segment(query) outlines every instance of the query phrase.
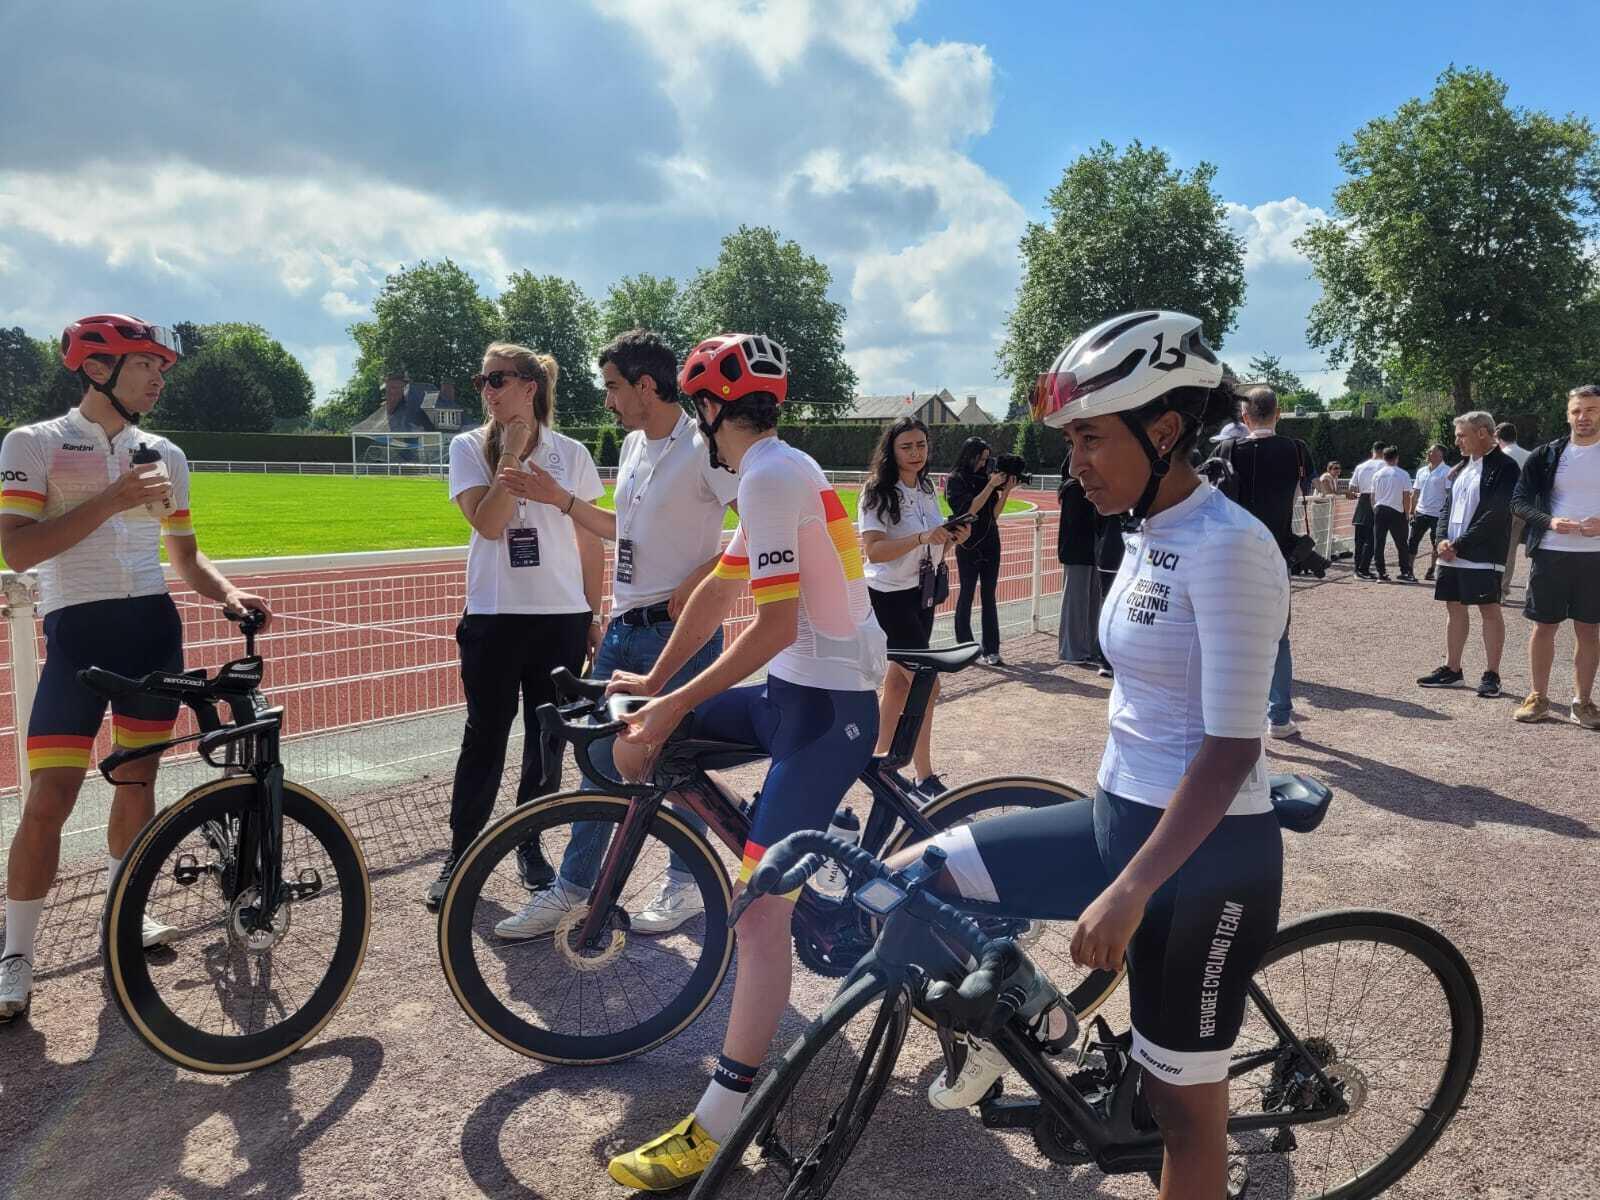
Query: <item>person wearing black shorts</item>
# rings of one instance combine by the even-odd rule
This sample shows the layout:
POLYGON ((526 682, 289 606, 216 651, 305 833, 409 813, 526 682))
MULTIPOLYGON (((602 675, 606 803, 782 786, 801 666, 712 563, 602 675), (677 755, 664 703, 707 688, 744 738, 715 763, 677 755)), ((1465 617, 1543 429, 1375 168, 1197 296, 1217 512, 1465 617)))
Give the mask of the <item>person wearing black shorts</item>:
MULTIPOLYGON (((936 576, 944 562, 944 547, 965 541, 968 529, 947 530, 928 472, 929 434, 923 422, 908 415, 887 426, 875 449, 861 496, 859 514, 869 598, 890 650, 927 649, 937 607, 925 593, 924 575, 936 576)), ((877 755, 888 753, 909 691, 911 673, 891 663, 886 674, 880 707, 877 755)), ((931 763, 932 713, 940 689, 937 677, 912 758, 917 789, 931 799, 947 790, 931 763)))
POLYGON ((1455 687, 1464 681, 1462 661, 1470 625, 1469 609, 1476 607, 1480 611, 1487 664, 1477 689, 1479 697, 1496 698, 1502 690, 1499 669, 1506 634, 1501 606, 1502 580, 1511 525, 1511 502, 1520 472, 1516 463, 1495 445, 1494 420, 1488 412, 1477 411, 1455 418, 1456 443, 1466 460, 1453 481, 1441 525, 1447 534, 1438 544, 1435 598, 1447 604, 1447 663, 1417 680, 1421 687, 1455 687))
POLYGON ((1600 709, 1594 702, 1593 689, 1600 660, 1600 385, 1588 385, 1569 392, 1567 415, 1570 434, 1535 450, 1527 460, 1514 495, 1515 512, 1525 521, 1531 567, 1523 614, 1535 624, 1529 647, 1531 692, 1513 716, 1521 722, 1536 722, 1550 715, 1548 691, 1557 631, 1563 622, 1571 620, 1575 638, 1574 667, 1575 694, 1569 712, 1570 721, 1589 729, 1600 729, 1600 709))

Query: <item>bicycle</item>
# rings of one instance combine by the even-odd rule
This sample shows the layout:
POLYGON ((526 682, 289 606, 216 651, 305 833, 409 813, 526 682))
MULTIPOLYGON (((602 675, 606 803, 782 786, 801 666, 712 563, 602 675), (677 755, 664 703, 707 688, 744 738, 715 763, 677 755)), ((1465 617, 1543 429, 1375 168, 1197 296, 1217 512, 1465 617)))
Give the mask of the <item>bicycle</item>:
POLYGON ((265 666, 254 645, 263 614, 223 612, 241 627, 247 653, 208 676, 203 669, 174 673, 158 671, 134 680, 94 666, 79 672, 79 681, 109 699, 139 693, 175 698, 193 712, 199 732, 148 746, 115 751, 98 764, 103 777, 115 786, 118 767, 193 741, 205 762, 226 772, 224 778, 197 787, 158 814, 138 833, 110 885, 103 920, 103 964, 114 1002, 130 1028, 159 1054, 180 1066, 206 1073, 239 1073, 277 1062, 320 1033, 348 996, 364 957, 370 925, 371 893, 367 868, 358 842, 338 812, 315 792, 285 779, 280 747, 284 708, 269 705, 259 689, 265 666), (178 930, 170 946, 150 953, 142 948, 142 917, 147 913, 178 930), (218 717, 218 704, 227 705, 232 724, 218 717))
MULTIPOLYGON (((498 1042, 531 1057, 562 1064, 598 1064, 623 1060, 657 1047, 685 1029, 710 1004, 730 965, 734 941, 725 921, 732 898, 728 867, 709 839, 663 803, 676 790, 738 864, 750 829, 750 806, 731 797, 706 774, 765 759, 760 747, 678 736, 663 749, 651 783, 630 784, 605 777, 590 760, 592 745, 624 728, 618 715, 641 698, 604 695, 604 685, 557 670, 552 673, 564 702, 537 710, 541 728, 554 743, 571 742, 581 772, 603 791, 562 793, 518 807, 490 826, 461 855, 439 909, 438 935, 441 964, 451 989, 466 1015, 498 1042), (551 937, 515 942, 499 939, 491 928, 527 898, 511 860, 518 846, 537 840, 554 862, 578 820, 613 825, 589 903, 573 904, 551 937), (641 892, 662 878, 671 851, 685 863, 704 904, 704 913, 665 935, 634 935, 627 913, 643 907, 641 892)), ((980 647, 971 643, 941 650, 890 652, 889 658, 912 672, 912 685, 888 755, 874 757, 858 778, 872 796, 861 830, 863 847, 886 854, 957 824, 1021 808, 1086 802, 1082 793, 1049 780, 1022 776, 981 779, 926 802, 898 772, 909 761, 937 674, 959 671, 976 659, 980 647)), ((871 946, 877 931, 857 906, 812 884, 800 897, 794 911, 794 942, 802 964, 825 977, 843 977, 871 946)), ((1082 972, 1069 959, 1070 928, 1057 923, 1001 921, 990 932, 1023 937, 1069 987, 1078 1011, 1091 1012, 1117 987, 1118 972, 1082 972)))
MULTIPOLYGON (((1093 1164, 1108 1175, 1147 1172, 1159 1186, 1162 1140, 1141 1091, 1142 1069, 1130 1058, 1131 1033, 1114 1034, 1103 1016, 1095 1016, 1074 1059, 1058 1060, 1032 1032, 1060 995, 1015 942, 989 939, 969 918, 925 889, 946 859, 935 845, 910 867, 895 873, 863 851, 826 834, 801 831, 769 849, 735 911, 762 894, 793 890, 829 857, 850 871, 856 905, 883 921, 881 935, 826 1009, 766 1076, 691 1196, 691 1200, 746 1196, 823 1197, 837 1180, 889 1084, 914 1006, 933 1014, 950 1079, 959 1073, 965 1053, 958 1032, 990 1040, 1035 1094, 1032 1099, 1008 1099, 999 1080, 977 1107, 985 1127, 1030 1129, 1039 1153, 1055 1165, 1093 1164)), ((1282 926, 1250 985, 1246 1023, 1231 1062, 1229 1197, 1264 1183, 1273 1194, 1359 1200, 1379 1194, 1405 1174, 1435 1143, 1463 1101, 1477 1066, 1483 1031, 1482 1000, 1468 963, 1442 934, 1408 917, 1378 911, 1341 911, 1311 916, 1282 926), (1360 1023, 1378 989, 1390 992, 1405 1035, 1430 1041, 1410 1057, 1360 1023), (1401 1093, 1397 1108, 1385 1112, 1393 1093, 1401 1093)), ((1280 799, 1280 818, 1289 828, 1314 829, 1332 796, 1323 789, 1311 799, 1280 799)), ((1054 1046, 1077 1042, 1079 1027, 1069 1005, 1068 1031, 1054 1046)))

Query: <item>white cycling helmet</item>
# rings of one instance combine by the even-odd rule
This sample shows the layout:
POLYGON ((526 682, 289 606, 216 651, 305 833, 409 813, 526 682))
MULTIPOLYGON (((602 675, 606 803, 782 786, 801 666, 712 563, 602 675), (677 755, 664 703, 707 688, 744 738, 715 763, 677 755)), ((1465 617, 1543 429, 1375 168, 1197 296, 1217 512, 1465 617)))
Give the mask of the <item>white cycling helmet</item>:
POLYGON ((1032 405, 1033 418, 1055 428, 1073 421, 1107 415, 1120 415, 1144 450, 1152 468, 1150 481, 1131 515, 1142 521, 1170 464, 1171 452, 1157 453, 1135 413, 1177 389, 1186 389, 1168 405, 1198 426, 1211 392, 1224 382, 1224 368, 1204 339, 1201 321, 1192 315, 1167 311, 1145 310, 1112 317, 1082 334, 1060 353, 1050 370, 1037 379, 1032 405))

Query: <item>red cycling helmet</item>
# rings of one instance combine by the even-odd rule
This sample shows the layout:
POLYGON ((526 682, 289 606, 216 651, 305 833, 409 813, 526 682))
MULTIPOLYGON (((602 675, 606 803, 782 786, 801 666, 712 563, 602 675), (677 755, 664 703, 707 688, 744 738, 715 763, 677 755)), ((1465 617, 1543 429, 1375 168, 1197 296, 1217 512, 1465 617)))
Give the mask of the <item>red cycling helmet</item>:
POLYGON ((61 352, 63 362, 69 370, 78 371, 92 355, 109 355, 119 357, 132 353, 152 354, 162 359, 166 369, 175 364, 180 356, 180 341, 174 331, 122 314, 100 314, 82 318, 68 326, 62 335, 61 352))
POLYGON ((724 403, 731 403, 755 392, 770 393, 780 405, 786 399, 788 383, 786 350, 772 338, 759 334, 730 333, 709 338, 698 344, 687 356, 679 373, 679 390, 691 398, 703 392, 724 403))

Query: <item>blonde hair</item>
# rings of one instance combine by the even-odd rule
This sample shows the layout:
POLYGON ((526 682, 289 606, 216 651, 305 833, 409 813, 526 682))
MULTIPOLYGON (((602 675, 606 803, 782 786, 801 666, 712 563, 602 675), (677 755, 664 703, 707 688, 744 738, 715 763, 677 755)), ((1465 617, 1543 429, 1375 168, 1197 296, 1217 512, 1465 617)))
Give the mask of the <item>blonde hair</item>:
MULTIPOLYGON (((512 363, 519 378, 531 380, 538 385, 533 400, 533 414, 535 421, 535 445, 543 429, 551 426, 555 413, 555 398, 559 367, 553 356, 539 353, 515 343, 497 342, 486 347, 484 359, 499 358, 512 363)), ((503 428, 491 415, 482 427, 485 433, 485 453, 491 469, 497 466, 503 449, 503 428)))

